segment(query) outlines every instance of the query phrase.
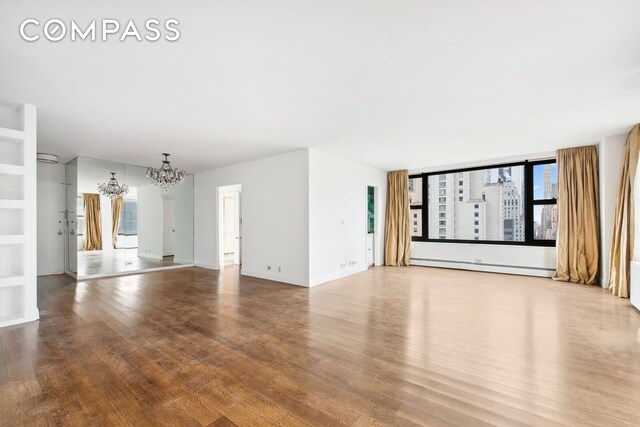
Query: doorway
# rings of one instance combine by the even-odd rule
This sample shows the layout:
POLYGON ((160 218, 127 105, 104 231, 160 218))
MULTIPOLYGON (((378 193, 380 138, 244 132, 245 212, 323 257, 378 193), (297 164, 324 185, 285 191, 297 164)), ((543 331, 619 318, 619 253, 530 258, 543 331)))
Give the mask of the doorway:
POLYGON ((169 257, 173 257, 175 253, 175 199, 171 196, 163 196, 163 203, 163 258, 169 257))
POLYGON ((219 223, 218 232, 219 263, 221 267, 232 265, 242 265, 242 236, 241 201, 241 185, 232 185, 218 188, 219 223))
POLYGON ((367 214, 367 223, 366 246, 366 258, 367 266, 370 267, 375 265, 375 260, 376 222, 377 215, 376 214, 377 187, 371 186, 367 186, 366 210, 367 214))

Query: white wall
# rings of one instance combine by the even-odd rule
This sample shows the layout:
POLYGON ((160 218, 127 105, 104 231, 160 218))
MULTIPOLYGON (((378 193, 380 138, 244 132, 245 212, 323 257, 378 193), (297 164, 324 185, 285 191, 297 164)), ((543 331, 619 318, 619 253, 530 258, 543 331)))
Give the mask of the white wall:
POLYGON ((60 163, 56 164, 50 164, 38 162, 37 165, 37 180, 43 180, 59 182, 65 182, 65 165, 60 163))
POLYGON ((386 201, 386 172, 348 160, 314 150, 309 150, 309 255, 310 265, 309 270, 311 286, 351 274, 366 269, 367 209, 367 186, 378 187, 376 204, 375 265, 382 265, 384 258, 384 220, 386 201))
POLYGON ((64 235, 58 236, 56 226, 65 231, 64 216, 65 205, 65 164, 55 164, 37 163, 38 199, 37 213, 38 219, 38 275, 64 273, 64 235), (57 225, 59 220, 64 221, 57 225))
POLYGON ((163 209, 162 189, 152 184, 149 184, 137 187, 137 205, 139 219, 138 224, 138 255, 144 257, 160 260, 162 259, 163 251, 162 213, 163 209))
POLYGON ((609 269, 609 258, 612 239, 615 210, 619 181, 624 157, 624 151, 627 134, 622 134, 605 138, 599 142, 599 170, 600 206, 601 210, 600 221, 601 254, 600 265, 601 274, 600 275, 601 286, 608 287, 609 269))
POLYGON ((218 228, 219 222, 218 187, 241 184, 242 222, 243 245, 242 252, 242 274, 294 284, 307 286, 309 277, 308 198, 309 179, 308 175, 309 157, 308 150, 304 149, 280 155, 197 174, 195 178, 194 202, 195 230, 195 265, 219 269, 218 228))
POLYGON ((557 256, 555 247, 544 247, 476 244, 443 243, 433 242, 413 242, 411 248, 411 264, 437 267, 465 269, 479 271, 488 271, 515 274, 533 275, 537 276, 550 277, 556 269, 557 256))
POLYGON ((165 194, 173 194, 175 201, 175 222, 174 261, 180 263, 192 263, 194 258, 194 194, 193 190, 194 182, 194 175, 187 175, 184 183, 173 188, 165 194))

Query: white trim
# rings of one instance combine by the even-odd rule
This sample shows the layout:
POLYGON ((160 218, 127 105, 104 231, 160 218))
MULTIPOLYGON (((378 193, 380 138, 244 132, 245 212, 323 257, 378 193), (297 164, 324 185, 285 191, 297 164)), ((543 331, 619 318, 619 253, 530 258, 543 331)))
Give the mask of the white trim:
POLYGON ((3 321, 5 322, 0 322, 0 328, 16 325, 25 323, 39 320, 39 312, 37 311, 28 316, 23 316, 21 315, 9 320, 3 321))
POLYGON ((174 263, 181 264, 194 264, 193 260, 187 259, 175 258, 174 256, 174 263))
POLYGON ((138 252, 138 257, 146 258, 156 260, 163 260, 163 256, 156 254, 147 254, 138 252))
POLYGON ((442 268, 467 270, 471 271, 488 272, 529 276, 544 277, 552 277, 554 272, 548 269, 530 268, 522 266, 500 266, 478 263, 467 263, 451 261, 421 260, 412 259, 409 264, 413 266, 418 266, 442 268))
POLYGON ((38 273, 38 277, 48 276, 55 275, 62 275, 67 273, 65 271, 61 271, 59 272, 50 272, 39 274, 38 273))
POLYGON ((366 266, 353 266, 355 267, 346 268, 336 272, 319 277, 310 279, 310 287, 319 285, 342 278, 365 271, 369 268, 366 266))
POLYGON ((220 265, 217 263, 211 263, 195 261, 194 264, 195 267, 197 267, 214 270, 220 270, 220 265))
POLYGON ((280 273, 268 272, 262 272, 253 270, 249 270, 242 268, 240 274, 246 276, 254 277, 268 280, 276 282, 280 282, 294 285, 304 287, 309 287, 309 283, 306 279, 302 279, 298 277, 292 276, 284 275, 280 273))

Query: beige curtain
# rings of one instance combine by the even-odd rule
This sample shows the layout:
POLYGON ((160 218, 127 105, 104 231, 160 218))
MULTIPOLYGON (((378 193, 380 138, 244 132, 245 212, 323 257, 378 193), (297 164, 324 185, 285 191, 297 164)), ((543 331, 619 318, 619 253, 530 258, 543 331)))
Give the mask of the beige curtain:
POLYGON ((625 148, 625 153, 622 172, 620 177, 615 212, 613 236, 610 252, 609 289, 613 295, 624 298, 629 298, 630 274, 630 262, 633 258, 634 232, 634 184, 640 148, 640 123, 632 128, 628 136, 625 148))
POLYGON ((119 227, 122 213, 123 205, 123 200, 122 196, 112 200, 111 204, 112 212, 112 236, 113 248, 116 248, 119 227))
POLYGON ((388 184, 386 213, 385 236, 385 265, 390 266, 405 266, 409 265, 410 259, 410 246, 411 242, 410 233, 410 219, 409 204, 408 181, 408 170, 388 172, 388 184))
POLYGON ((83 196, 85 214, 84 221, 84 237, 83 250, 102 250, 101 220, 100 211, 100 198, 98 194, 94 194, 84 193, 83 196))
POLYGON ((557 240, 558 254, 557 269, 553 277, 556 280, 592 285, 597 283, 599 272, 599 201, 598 158, 596 146, 588 146, 557 150, 558 190, 558 221, 557 240))

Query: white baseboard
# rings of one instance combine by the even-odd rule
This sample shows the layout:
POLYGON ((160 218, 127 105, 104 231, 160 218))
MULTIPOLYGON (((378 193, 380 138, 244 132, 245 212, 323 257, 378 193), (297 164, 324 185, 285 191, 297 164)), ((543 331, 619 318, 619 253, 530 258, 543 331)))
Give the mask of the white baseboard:
POLYGON ((175 258, 175 256, 173 261, 174 263, 183 264, 194 264, 194 261, 190 259, 175 258))
POLYGON ((37 311, 34 313, 30 313, 29 315, 21 317, 16 318, 2 322, 0 322, 0 328, 16 325, 20 324, 39 320, 39 312, 37 311))
POLYGON ((309 287, 309 284, 307 280, 298 277, 286 275, 279 273, 270 272, 266 271, 262 272, 261 271, 249 270, 245 268, 241 268, 241 275, 253 277, 279 282, 300 286, 305 287, 309 287))
POLYGON ((410 265, 442 268, 459 269, 473 271, 487 272, 520 275, 543 277, 552 277, 554 273, 555 269, 531 267, 489 264, 441 260, 413 259, 410 260, 410 265))
POLYGON ((217 263, 209 263, 205 262, 195 261, 194 263, 195 267, 197 267, 215 270, 220 270, 220 265, 217 263))
POLYGON ((57 272, 52 272, 38 273, 37 276, 39 277, 43 276, 56 275, 61 275, 66 273, 63 271, 59 271, 57 272))
POLYGON ((146 253, 142 253, 138 252, 138 257, 146 258, 156 260, 163 260, 163 256, 162 255, 146 253))
POLYGON ((342 278, 346 277, 350 275, 362 272, 367 270, 369 268, 366 266, 353 266, 353 267, 342 269, 333 273, 327 274, 310 280, 310 287, 316 286, 322 284, 342 278))

